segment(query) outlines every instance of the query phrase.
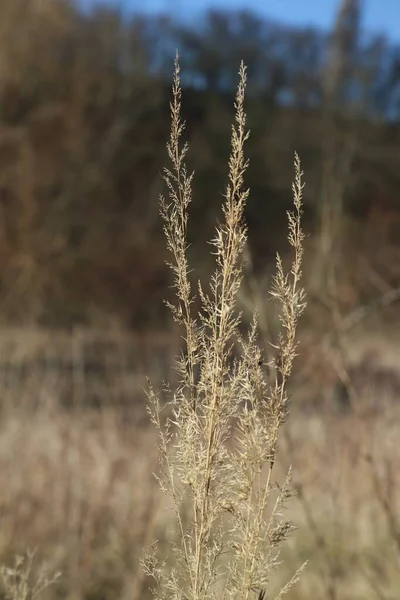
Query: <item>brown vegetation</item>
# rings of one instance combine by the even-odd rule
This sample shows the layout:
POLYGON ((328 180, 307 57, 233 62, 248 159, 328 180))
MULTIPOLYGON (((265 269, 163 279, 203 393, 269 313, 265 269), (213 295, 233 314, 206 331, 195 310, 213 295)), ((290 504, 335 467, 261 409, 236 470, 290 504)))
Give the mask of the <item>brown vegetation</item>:
MULTIPOLYGON (((0 317, 3 323, 71 328, 75 325, 106 326, 118 323, 124 328, 162 328, 166 322, 161 300, 168 294, 164 247, 157 215, 157 197, 161 189, 159 170, 164 161, 168 110, 169 70, 175 48, 179 46, 184 68, 185 112, 188 118, 188 137, 196 163, 197 180, 191 241, 209 238, 220 207, 212 199, 215 190, 223 191, 228 147, 226 132, 232 117, 231 101, 238 61, 243 57, 249 69, 248 120, 252 135, 249 141, 248 185, 253 191, 246 210, 255 269, 260 276, 272 263, 276 246, 283 246, 284 215, 291 202, 287 187, 295 147, 308 174, 305 222, 315 244, 329 254, 329 230, 352 255, 356 271, 359 258, 367 257, 369 265, 378 272, 384 259, 387 284, 397 282, 398 212, 399 173, 397 168, 398 126, 396 47, 381 39, 363 40, 359 30, 360 10, 350 12, 356 24, 349 29, 345 17, 339 17, 333 41, 313 29, 301 31, 265 22, 250 13, 210 12, 198 30, 174 22, 172 17, 125 18, 114 9, 103 7, 84 17, 69 1, 41 2, 14 0, 0 8, 4 32, 1 40, 0 103, 1 296, 0 317), (377 235, 371 218, 384 202, 391 225, 380 224, 383 240, 377 240, 372 250, 370 240, 377 235), (332 63, 333 81, 323 78, 332 63), (348 90, 356 88, 360 95, 354 99, 348 90)), ((343 284, 351 288, 353 306, 366 299, 353 275, 342 270, 343 284)), ((317 282, 324 267, 310 264, 306 274, 318 295, 324 288, 317 282)), ((210 263, 200 244, 193 259, 207 271, 210 263)), ((368 296, 378 293, 372 284, 368 296)))
MULTIPOLYGON (((39 591, 42 597, 93 600, 150 598, 149 583, 140 566, 144 548, 157 539, 159 556, 172 562, 169 532, 174 521, 151 473, 158 470, 157 439, 145 412, 145 374, 162 393, 160 407, 173 388, 178 431, 186 453, 178 456, 179 473, 196 494, 197 522, 179 505, 182 522, 196 542, 182 573, 197 576, 179 581, 167 570, 171 590, 184 589, 192 599, 202 596, 202 581, 214 582, 212 531, 206 512, 217 522, 232 496, 244 463, 218 472, 225 458, 235 459, 234 446, 219 443, 232 424, 241 423, 243 457, 248 459, 250 447, 261 458, 276 456, 269 489, 282 498, 288 490, 276 487, 292 468, 295 497, 285 506, 284 521, 277 521, 281 566, 276 571, 269 536, 230 546, 238 569, 228 584, 250 595, 252 577, 260 600, 275 597, 306 560, 309 564, 287 596, 291 600, 395 600, 399 590, 400 523, 398 426, 399 422, 399 320, 400 278, 398 48, 382 38, 363 36, 360 28, 362 5, 358 0, 343 0, 331 37, 311 29, 299 30, 266 22, 252 14, 210 11, 196 30, 169 17, 127 17, 104 6, 85 16, 68 0, 0 2, 0 324, 0 579, 4 598, 26 600, 39 591), (159 166, 165 163, 171 67, 176 46, 182 55, 183 112, 189 123, 185 132, 191 147, 187 170, 197 167, 187 238, 178 239, 168 203, 163 208, 171 247, 178 259, 178 319, 186 331, 168 326, 162 300, 175 301, 164 262, 168 257, 159 220, 157 196, 164 190, 159 166), (299 326, 300 350, 290 377, 274 346, 281 327, 278 308, 267 300, 272 281, 275 249, 284 247, 293 155, 297 148, 308 180, 304 198, 305 257, 304 276, 309 306, 299 326), (240 218, 234 226, 245 263, 240 289, 224 272, 231 257, 223 253, 230 225, 221 224, 221 191, 225 189, 233 95, 240 58, 248 65, 247 112, 249 164, 244 184, 252 190, 245 206, 242 185, 236 187, 240 152, 231 159, 231 217, 238 201, 249 229, 247 242, 240 218), (205 282, 216 267, 202 241, 215 235, 216 219, 221 230, 215 246, 221 257, 215 282, 225 281, 225 302, 205 306, 209 321, 199 322, 203 302, 185 293, 198 288, 182 254, 205 282), (238 390, 257 405, 256 385, 261 378, 272 408, 266 414, 243 410, 246 403, 234 403, 238 390), (255 307, 258 312, 259 335, 243 345, 255 307), (189 481, 190 468, 201 466, 205 438, 212 460, 189 481), (230 333, 239 334, 231 355, 226 353, 230 333), (239 327, 228 292, 243 316, 239 327), (265 440, 251 435, 253 425, 261 427, 265 440), (281 418, 290 408, 290 418, 284 425, 281 418), (291 522, 297 527, 285 541, 291 522)), ((229 515, 235 525, 247 522, 237 505, 229 515)), ((264 533, 274 528, 267 508, 264 533)), ((284 275, 276 282, 286 300, 284 275)), ((169 158, 178 159, 171 139, 169 158)))

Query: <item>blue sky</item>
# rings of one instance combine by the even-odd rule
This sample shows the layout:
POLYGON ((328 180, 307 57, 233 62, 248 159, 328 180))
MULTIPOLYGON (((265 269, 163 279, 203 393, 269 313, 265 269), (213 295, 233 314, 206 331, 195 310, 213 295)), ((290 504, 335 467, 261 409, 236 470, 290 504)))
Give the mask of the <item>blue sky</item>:
MULTIPOLYGON (((339 0, 77 0, 86 8, 98 3, 105 3, 122 6, 126 9, 136 9, 151 13, 162 11, 167 11, 193 18, 199 12, 210 7, 217 7, 234 9, 239 8, 253 9, 262 15, 288 23, 302 25, 314 25, 328 30, 332 23, 339 4, 339 0)), ((366 31, 377 33, 384 33, 392 40, 400 43, 400 0, 364 0, 364 13, 363 24, 366 31)))

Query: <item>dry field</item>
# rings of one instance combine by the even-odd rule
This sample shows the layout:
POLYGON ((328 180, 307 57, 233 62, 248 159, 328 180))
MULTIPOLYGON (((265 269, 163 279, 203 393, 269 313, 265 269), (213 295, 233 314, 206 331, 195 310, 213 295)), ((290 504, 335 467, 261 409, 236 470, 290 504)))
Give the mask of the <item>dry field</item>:
MULTIPOLYGON (((0 428, 0 559, 2 564, 11 565, 16 554, 25 554, 26 550, 36 548, 35 568, 47 563, 50 572, 62 571, 60 579, 43 593, 44 597, 55 598, 128 599, 149 598, 148 583, 138 562, 143 550, 157 538, 162 548, 172 519, 152 473, 157 470, 157 437, 144 411, 145 393, 132 386, 132 407, 118 406, 64 408, 55 392, 40 406, 35 400, 43 391, 43 385, 37 389, 20 382, 27 392, 24 405, 3 404, 0 428), (26 412, 29 397, 36 408, 26 412)), ((287 596, 292 600, 314 599, 365 600, 398 598, 400 549, 400 448, 398 441, 400 407, 389 377, 384 393, 384 378, 374 382, 364 371, 369 389, 368 405, 374 404, 376 410, 340 412, 312 405, 300 407, 293 401, 292 411, 281 438, 277 478, 292 464, 293 483, 298 493, 287 505, 287 511, 297 528, 282 547, 282 564, 276 575, 277 587, 307 559, 308 564, 298 583, 287 596)), ((150 373, 157 382, 157 366, 150 373)), ((27 346, 19 343, 21 351, 27 352, 27 346)), ((319 377, 314 373, 314 386, 319 377)), ((327 380, 324 392, 329 393, 327 380)))

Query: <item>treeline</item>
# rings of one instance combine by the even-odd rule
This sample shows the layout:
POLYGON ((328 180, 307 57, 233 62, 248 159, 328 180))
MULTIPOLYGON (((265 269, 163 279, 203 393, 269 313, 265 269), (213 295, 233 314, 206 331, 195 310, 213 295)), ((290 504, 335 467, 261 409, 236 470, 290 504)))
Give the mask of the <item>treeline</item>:
MULTIPOLYGON (((343 1, 330 36, 312 29, 296 29, 265 21, 250 12, 209 11, 200 25, 188 26, 170 16, 128 17, 111 8, 99 8, 86 15, 68 0, 16 0, 0 3, 2 34, 0 41, 0 316, 2 323, 36 323, 67 328, 77 323, 110 324, 117 322, 131 328, 164 321, 161 300, 165 295, 169 276, 164 266, 165 254, 158 215, 158 195, 163 189, 160 172, 166 161, 165 142, 168 136, 170 85, 175 48, 179 48, 185 92, 183 104, 191 150, 190 158, 197 173, 191 233, 194 242, 210 235, 226 182, 233 94, 241 58, 248 67, 249 83, 247 107, 251 136, 247 150, 252 159, 247 182, 252 191, 247 213, 255 268, 264 268, 284 234, 285 209, 290 201, 293 150, 300 152, 307 175, 307 227, 314 232, 320 260, 314 272, 324 274, 324 256, 344 250, 344 219, 373 217, 374 224, 399 208, 400 174, 397 161, 400 138, 400 49, 381 37, 365 37, 360 29, 361 5, 357 0, 343 1)), ((384 230, 385 243, 394 234, 384 230)), ((201 252, 193 258, 203 265, 201 252)))

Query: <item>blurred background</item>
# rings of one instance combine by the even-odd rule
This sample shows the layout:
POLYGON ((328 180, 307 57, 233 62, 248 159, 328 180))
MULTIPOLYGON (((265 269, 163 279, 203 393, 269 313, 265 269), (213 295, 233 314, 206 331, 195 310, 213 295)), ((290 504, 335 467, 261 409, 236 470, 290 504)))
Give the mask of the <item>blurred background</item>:
POLYGON ((400 0, 126 0, 0 0, 0 403, 2 416, 0 442, 0 556, 7 562, 15 551, 34 546, 65 574, 50 595, 84 598, 144 597, 148 588, 136 561, 143 543, 160 535, 159 501, 151 478, 154 441, 143 412, 145 373, 157 383, 171 375, 170 368, 182 341, 162 300, 171 296, 171 282, 158 208, 169 127, 169 105, 175 49, 179 49, 190 165, 196 172, 190 227, 190 258, 198 276, 207 278, 213 266, 207 242, 219 217, 227 173, 234 96, 241 59, 248 67, 247 113, 251 136, 246 149, 251 161, 246 180, 251 192, 246 212, 249 229, 245 277, 239 299, 245 326, 255 305, 260 312, 261 342, 269 359, 279 320, 267 294, 277 251, 287 257, 286 211, 292 204, 293 152, 299 152, 306 180, 304 226, 307 233, 304 273, 309 308, 300 328, 301 349, 293 379, 293 419, 283 443, 283 464, 294 463, 299 495, 294 513, 301 532, 295 535, 286 566, 313 556, 312 566, 290 598, 347 599, 398 598, 400 545, 399 450, 394 442, 399 431, 400 352, 400 0))
MULTIPOLYGON (((399 219, 400 17, 397 1, 373 2, 306 1, 301 7, 295 0, 259 2, 180 0, 111 1, 5 0, 1 3, 0 160, 1 239, 0 266, 1 281, 0 318, 6 326, 41 326, 69 331, 75 326, 165 329, 168 317, 162 303, 169 281, 158 213, 158 195, 163 189, 160 173, 166 159, 165 143, 168 135, 170 86, 175 48, 179 48, 185 92, 183 109, 187 120, 191 160, 197 171, 191 233, 194 242, 208 239, 219 211, 227 170, 232 102, 240 59, 247 63, 249 78, 247 111, 252 135, 247 149, 252 161, 247 180, 252 192, 246 215, 250 231, 250 245, 256 273, 263 275, 277 248, 282 249, 285 237, 285 210, 290 204, 294 149, 301 155, 307 179, 306 228, 317 252, 308 256, 307 266, 316 296, 333 293, 326 288, 327 273, 340 263, 340 301, 347 310, 398 284, 399 219)), ((196 245, 194 261, 206 262, 206 246, 196 245)))

